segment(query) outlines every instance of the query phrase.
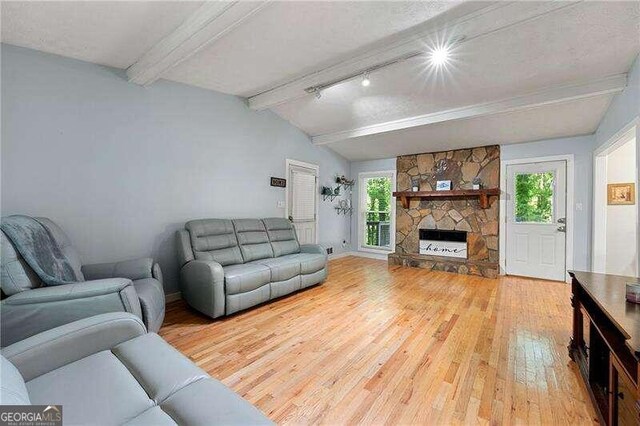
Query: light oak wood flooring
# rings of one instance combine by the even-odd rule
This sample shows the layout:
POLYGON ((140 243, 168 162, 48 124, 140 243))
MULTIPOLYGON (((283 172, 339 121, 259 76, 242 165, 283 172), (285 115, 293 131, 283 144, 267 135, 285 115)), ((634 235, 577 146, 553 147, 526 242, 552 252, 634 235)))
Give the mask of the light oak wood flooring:
POLYGON ((594 424, 596 416, 574 363, 570 362, 566 349, 571 329, 570 289, 568 284, 502 276, 495 280, 388 265, 383 261, 354 257, 331 260, 329 278, 324 284, 221 320, 212 320, 190 309, 181 301, 170 303, 161 335, 201 367, 257 406, 266 415, 279 424, 529 424, 594 424))

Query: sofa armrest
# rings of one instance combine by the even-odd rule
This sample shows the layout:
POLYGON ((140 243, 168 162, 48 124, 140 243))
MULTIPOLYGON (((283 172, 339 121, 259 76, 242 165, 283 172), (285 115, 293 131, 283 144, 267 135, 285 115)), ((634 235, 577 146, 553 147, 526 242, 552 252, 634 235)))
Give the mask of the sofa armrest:
POLYGON ((7 347, 2 350, 2 354, 18 369, 26 381, 98 352, 108 350, 121 343, 146 333, 146 328, 140 319, 134 315, 126 313, 108 313, 90 317, 48 330, 30 337, 7 347))
POLYGON ((142 314, 139 299, 131 281, 123 278, 114 278, 47 287, 43 287, 18 293, 2 300, 0 312, 0 322, 2 346, 6 346, 39 333, 77 320, 96 315, 113 312, 129 312, 141 318, 142 314))
POLYGON ((122 291, 127 287, 132 285, 131 280, 124 278, 111 278, 98 280, 82 282, 57 286, 42 287, 22 292, 14 295, 4 300, 3 303, 7 305, 22 305, 53 302, 105 295, 122 291))
POLYGON ((221 316, 225 314, 225 303, 224 272, 223 267, 218 263, 214 261, 194 260, 187 263, 182 267, 180 275, 182 297, 194 308, 203 313, 213 318, 221 316))
POLYGON ((154 262, 152 258, 141 258, 111 263, 90 264, 81 266, 82 272, 86 279, 91 280, 110 278, 127 278, 131 280, 137 280, 147 278, 156 278, 153 276, 154 262))
POLYGON ((325 249, 321 246, 317 244, 303 244, 305 245, 300 245, 300 252, 303 253, 323 254, 326 258, 327 257, 327 253, 325 249))

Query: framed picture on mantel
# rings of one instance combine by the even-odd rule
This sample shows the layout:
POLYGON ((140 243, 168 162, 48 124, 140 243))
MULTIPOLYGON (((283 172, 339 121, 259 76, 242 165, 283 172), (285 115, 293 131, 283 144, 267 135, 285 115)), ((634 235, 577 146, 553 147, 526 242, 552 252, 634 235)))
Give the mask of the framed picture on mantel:
POLYGON ((618 183, 614 184, 607 184, 607 205, 635 205, 635 183, 618 183))
POLYGON ((451 180, 443 180, 441 181, 437 181, 436 184, 436 191, 447 191, 451 190, 451 180))

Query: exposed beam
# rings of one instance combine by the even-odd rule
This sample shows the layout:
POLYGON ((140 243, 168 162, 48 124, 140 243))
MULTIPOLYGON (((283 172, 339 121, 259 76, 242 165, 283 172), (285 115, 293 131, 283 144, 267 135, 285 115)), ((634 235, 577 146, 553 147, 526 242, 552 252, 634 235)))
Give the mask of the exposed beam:
POLYGON ((148 85, 160 78, 164 72, 175 66, 193 55, 207 45, 220 38, 266 5, 268 1, 237 1, 227 2, 207 1, 190 16, 177 28, 154 46, 135 63, 127 69, 127 75, 130 82, 142 85, 148 85))
POLYGON ((321 86, 326 82, 339 80, 347 76, 363 72, 376 65, 418 50, 424 50, 430 40, 440 40, 444 36, 454 37, 464 35, 465 43, 523 23, 532 21, 555 11, 574 6, 580 2, 552 2, 495 2, 490 4, 478 2, 465 2, 434 18, 421 25, 419 29, 350 57, 342 60, 330 66, 305 75, 301 75, 262 93, 249 97, 249 106, 253 109, 260 110, 268 108, 305 96, 309 96, 305 89, 314 86, 321 86))
POLYGON ((314 144, 319 145, 329 144, 353 138, 449 121, 524 110, 602 95, 620 93, 627 85, 627 74, 619 74, 599 79, 576 84, 549 87, 539 91, 516 97, 490 102, 472 105, 378 124, 349 130, 313 136, 312 140, 314 144))

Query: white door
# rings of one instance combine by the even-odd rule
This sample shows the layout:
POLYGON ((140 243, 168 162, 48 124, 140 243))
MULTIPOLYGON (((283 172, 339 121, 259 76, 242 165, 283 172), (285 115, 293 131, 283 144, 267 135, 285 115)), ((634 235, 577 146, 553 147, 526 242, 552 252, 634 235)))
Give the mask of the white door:
POLYGON ((507 166, 506 254, 506 274, 532 277, 552 280, 565 281, 566 273, 566 227, 573 224, 566 224, 566 161, 550 161, 545 162, 511 165, 507 166))
POLYGON ((288 191, 288 217, 292 222, 297 234, 300 244, 309 244, 316 243, 317 214, 316 210, 317 198, 317 180, 318 170, 317 166, 295 162, 288 162, 288 178, 290 183, 288 191))

